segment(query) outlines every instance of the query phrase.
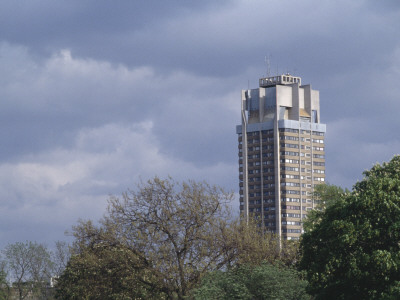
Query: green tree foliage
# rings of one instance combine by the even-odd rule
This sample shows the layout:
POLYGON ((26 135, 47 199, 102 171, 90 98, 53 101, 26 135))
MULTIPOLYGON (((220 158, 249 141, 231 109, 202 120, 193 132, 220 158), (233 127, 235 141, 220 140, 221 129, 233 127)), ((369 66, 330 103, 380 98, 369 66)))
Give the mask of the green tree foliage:
POLYGON ((300 274, 295 269, 277 264, 262 263, 257 266, 243 265, 225 272, 221 271, 216 271, 209 274, 203 279, 201 285, 193 291, 193 298, 197 300, 224 300, 239 299, 243 300, 262 299, 281 299, 292 300, 310 299, 310 296, 305 291, 307 283, 305 280, 302 280, 300 274))
POLYGON ((327 183, 325 184, 320 184, 315 187, 313 194, 313 199, 317 204, 316 209, 312 210, 313 211, 308 212, 307 218, 304 222, 303 227, 307 232, 313 228, 314 224, 319 222, 324 214, 324 210, 328 207, 332 206, 335 202, 343 198, 345 195, 351 192, 347 189, 343 189, 340 187, 327 183))
POLYGON ((11 288, 8 281, 7 280, 7 273, 6 262, 4 261, 0 261, 0 300, 6 300, 10 299, 11 295, 11 288))
POLYGON ((159 292, 151 290, 151 286, 147 286, 147 282, 152 282, 150 276, 147 276, 145 269, 134 252, 127 248, 116 240, 113 232, 94 227, 91 222, 82 223, 75 228, 75 234, 77 238, 74 246, 72 255, 62 275, 57 282, 56 298, 61 299, 163 299, 159 292))
POLYGON ((226 251, 225 255, 228 268, 240 265, 258 265, 262 262, 267 262, 272 264, 278 261, 288 266, 293 266, 298 262, 299 256, 298 241, 286 240, 282 240, 280 245, 278 236, 269 232, 265 232, 263 228, 259 226, 259 222, 251 217, 248 223, 245 222, 239 218, 231 222, 224 235, 225 239, 225 247, 222 249, 226 251))
POLYGON ((319 299, 400 299, 400 156, 395 156, 389 163, 377 164, 369 171, 364 172, 363 180, 355 184, 352 192, 343 195, 323 212, 320 218, 315 220, 302 237, 301 243, 302 257, 300 268, 306 270, 309 283, 309 291, 319 299))

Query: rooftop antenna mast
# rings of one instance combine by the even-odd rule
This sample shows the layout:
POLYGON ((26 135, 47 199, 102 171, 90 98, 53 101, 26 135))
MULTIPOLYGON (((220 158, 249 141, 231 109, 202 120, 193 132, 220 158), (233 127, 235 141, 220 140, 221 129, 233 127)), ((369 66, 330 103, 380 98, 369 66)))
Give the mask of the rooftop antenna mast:
POLYGON ((270 56, 268 53, 268 56, 265 56, 265 61, 267 69, 267 77, 270 77, 271 76, 270 71, 270 56))

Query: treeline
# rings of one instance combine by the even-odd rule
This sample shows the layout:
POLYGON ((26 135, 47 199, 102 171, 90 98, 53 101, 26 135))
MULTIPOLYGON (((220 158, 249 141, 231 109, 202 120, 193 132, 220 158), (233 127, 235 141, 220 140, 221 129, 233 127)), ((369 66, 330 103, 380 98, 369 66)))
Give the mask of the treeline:
POLYGON ((70 253, 68 245, 64 242, 59 241, 55 243, 54 247, 50 249, 45 245, 35 242, 28 241, 23 243, 19 242, 7 245, 1 252, 0 267, 0 299, 54 299, 55 292, 54 285, 55 281, 62 273, 65 269, 70 257, 70 253))
MULTIPOLYGON (((170 178, 164 180, 157 178, 139 184, 136 189, 127 191, 120 197, 111 197, 106 215, 96 225, 91 221, 81 221, 71 230, 74 240, 62 264, 49 259, 55 254, 42 255, 51 267, 42 269, 51 270, 58 264, 56 285, 49 294, 44 287, 33 288, 20 297, 38 297, 30 299, 270 299, 400 299, 400 156, 396 156, 388 163, 375 165, 371 170, 364 172, 364 179, 355 184, 351 192, 332 185, 318 185, 313 198, 321 203, 318 208, 310 213, 304 224, 305 231, 299 242, 282 240, 258 226, 256 221, 244 222, 238 217, 232 215, 229 205, 233 195, 207 183, 191 181, 179 183, 170 178)), ((45 281, 40 277, 26 277, 20 283, 30 283, 31 287, 45 281)), ((9 245, 3 254, 16 245, 26 248, 42 246, 28 242, 23 244, 9 245)), ((2 280, 2 288, 8 288, 7 281, 2 280)), ((18 277, 13 272, 12 277, 16 284, 18 277)))
MULTIPOLYGON (((239 272, 251 272, 252 268, 273 265, 275 273, 290 269, 294 274, 289 280, 302 281, 294 267, 299 258, 297 244, 284 240, 279 248, 279 240, 273 235, 264 232, 256 224, 245 224, 237 217, 232 216, 229 205, 232 199, 232 195, 215 186, 202 182, 193 181, 178 183, 170 178, 164 180, 154 178, 123 194, 121 198, 111 197, 107 213, 97 226, 90 221, 81 222, 73 228, 74 242, 72 246, 72 256, 65 271, 58 281, 57 296, 63 299, 105 299, 223 299, 221 293, 214 296, 210 294, 214 288, 207 289, 207 278, 229 276, 234 277, 233 273, 226 273, 240 266, 247 266, 239 272)), ((298 295, 305 294, 304 285, 301 290, 294 291, 286 289, 285 299, 299 299, 298 295)), ((253 288, 248 286, 247 294, 251 297, 253 288)), ((270 268, 256 270, 271 273, 270 268)), ((276 291, 284 288, 276 286, 276 291)))

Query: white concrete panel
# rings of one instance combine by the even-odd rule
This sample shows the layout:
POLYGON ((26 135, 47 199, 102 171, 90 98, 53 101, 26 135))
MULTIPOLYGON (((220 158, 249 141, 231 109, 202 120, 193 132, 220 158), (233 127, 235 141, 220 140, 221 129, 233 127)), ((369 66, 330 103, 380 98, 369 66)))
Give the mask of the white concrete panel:
POLYGON ((288 86, 276 86, 277 100, 277 105, 280 106, 292 107, 292 87, 288 86))
POLYGON ((299 90, 299 107, 303 109, 305 108, 304 101, 304 90, 305 89, 301 88, 299 90))

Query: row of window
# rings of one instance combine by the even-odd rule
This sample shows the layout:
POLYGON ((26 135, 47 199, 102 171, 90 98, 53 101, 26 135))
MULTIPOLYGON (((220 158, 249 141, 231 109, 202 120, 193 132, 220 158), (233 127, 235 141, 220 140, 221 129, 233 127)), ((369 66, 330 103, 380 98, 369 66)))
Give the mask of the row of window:
MULTIPOLYGON (((305 156, 310 157, 309 153, 304 154, 303 152, 285 151, 281 151, 280 154, 283 155, 301 156, 303 157, 305 156)), ((288 148, 299 149, 299 145, 295 144, 281 143, 281 148, 288 148)), ((248 148, 249 152, 254 151, 259 151, 261 147, 250 147, 248 148)), ((316 151, 324 151, 324 147, 320 147, 314 146, 311 148, 316 151)), ((263 153, 263 157, 269 157, 273 156, 273 152, 263 153)), ((310 146, 301 145, 300 148, 303 149, 307 150, 311 150, 310 146)), ((273 150, 272 144, 271 147, 264 147, 264 150, 273 150)), ((259 154, 255 154, 254 153, 253 158, 259 158, 260 156, 259 154)), ((239 157, 241 157, 241 153, 244 151, 240 148, 239 149, 239 157)), ((249 158, 251 158, 251 155, 249 155, 249 158)))
POLYGON ((299 132, 298 129, 286 128, 281 128, 280 127, 279 132, 284 132, 297 133, 299 132))
MULTIPOLYGON (((261 177, 251 177, 253 178, 249 178, 249 182, 259 182, 261 181, 261 177)), ((267 175, 269 176, 264 176, 264 178, 262 179, 267 180, 274 180, 274 175, 267 175)))
POLYGON ((282 221, 281 224, 284 225, 291 225, 300 226, 301 224, 301 222, 295 221, 282 221))
POLYGON ((293 171, 298 172, 299 170, 299 168, 298 167, 282 166, 281 169, 281 171, 293 171))
POLYGON ((306 195, 311 195, 312 193, 313 192, 306 191, 290 190, 282 190, 281 192, 283 195, 288 194, 301 195, 299 194, 306 195))
POLYGON ((280 140, 286 140, 299 141, 299 138, 295 136, 280 136, 280 140))
POLYGON ((300 179, 300 175, 285 174, 281 174, 281 178, 283 179, 287 178, 285 179, 300 179))
POLYGON ((294 148, 298 149, 299 147, 299 145, 297 144, 293 144, 281 143, 281 147, 288 148, 294 148))
MULTIPOLYGON (((262 130, 261 133, 264 135, 268 135, 273 134, 273 130, 272 129, 270 130, 262 130)), ((254 131, 256 132, 249 132, 248 131, 247 136, 258 136, 260 132, 259 131, 254 131)), ((240 133, 239 135, 241 135, 240 133)))
MULTIPOLYGON (((311 176, 296 175, 290 174, 282 174, 281 177, 283 179, 294 179, 311 180, 311 176)), ((282 172, 283 171, 291 171, 298 172, 299 168, 295 167, 281 167, 282 172)), ((251 177, 253 178, 249 178, 249 182, 256 182, 261 181, 261 177, 251 177)), ((271 173, 275 172, 273 168, 265 168, 267 169, 263 169, 263 173, 271 173)), ((259 174, 260 170, 258 169, 254 169, 256 170, 249 170, 248 173, 250 175, 255 174, 259 174)), ((325 170, 314 169, 313 172, 319 174, 325 174, 325 170)), ((272 175, 267 175, 269 176, 264 176, 264 180, 274 180, 274 176, 272 175)), ((311 169, 309 169, 301 168, 301 172, 305 173, 303 172, 311 173, 311 169)), ((316 177, 314 177, 314 180, 320 181, 324 181, 324 178, 316 177)), ((238 173, 243 176, 243 174, 242 170, 238 173)))
POLYGON ((300 199, 298 198, 288 198, 285 197, 281 198, 281 201, 284 202, 300 202, 300 199))
MULTIPOLYGON (((275 187, 275 184, 273 183, 266 183, 268 184, 264 184, 263 187, 263 188, 267 189, 275 187)), ((257 189, 261 189, 261 185, 249 185, 249 190, 257 189)), ((243 190, 241 186, 240 189, 241 190, 243 190)))
POLYGON ((284 186, 299 187, 300 187, 300 183, 292 182, 281 182, 281 186, 283 187, 284 186))
POLYGON ((301 216, 300 214, 290 213, 282 213, 282 215, 280 216, 285 217, 300 218, 301 216))
POLYGON ((324 151, 324 147, 319 147, 313 146, 312 149, 316 151, 324 151))
POLYGON ((299 156, 299 152, 287 151, 282 151, 281 150, 280 155, 286 155, 295 156, 299 156))
MULTIPOLYGON (((271 191, 264 191, 264 197, 273 196, 275 195, 273 194, 275 194, 273 190, 271 191)), ((260 197, 261 195, 262 194, 257 192, 255 193, 249 193, 249 197, 260 197)), ((272 203, 275 201, 272 199, 264 199, 264 203, 272 203)), ((242 199, 243 196, 244 195, 240 195, 242 199)))
POLYGON ((299 160, 293 159, 281 159, 280 162, 283 163, 287 163, 298 164, 299 162, 299 160))
MULTIPOLYGON (((257 146, 253 147, 248 147, 248 151, 258 151, 260 150, 260 146, 257 146)), ((263 150, 273 150, 273 145, 265 145, 264 147, 263 145, 263 150)))
MULTIPOLYGON (((247 144, 259 144, 260 142, 260 140, 258 139, 248 139, 247 144)), ((262 142, 266 143, 264 142, 270 142, 274 140, 273 136, 268 138, 264 138, 263 137, 262 142)), ((263 147, 272 147, 272 145, 266 145, 263 147)), ((239 142, 239 144, 242 144, 242 142, 239 142)))
POLYGON ((300 210, 301 207, 300 206, 288 205, 282 205, 282 209, 298 210, 300 210))
MULTIPOLYGON (((299 133, 299 131, 298 129, 286 128, 279 128, 279 132, 286 132, 295 133, 299 133)), ((274 134, 272 129, 269 130, 263 130, 260 132, 264 135, 274 134)), ((254 131, 256 132, 249 132, 248 131, 247 136, 257 136, 259 135, 259 131, 254 131)), ((326 134, 324 132, 312 131, 313 136, 314 135, 323 136, 326 134)), ((301 130, 300 133, 303 134, 310 134, 310 130, 301 130)), ((242 133, 239 133, 238 136, 241 137, 242 137, 242 133)))
MULTIPOLYGON (((282 197, 281 200, 281 202, 289 202, 300 203, 300 198, 282 197)), ((261 200, 260 199, 258 200, 249 200, 249 205, 254 205, 261 204, 261 200)), ((275 199, 263 199, 263 203, 266 204, 271 203, 275 203, 275 199)), ((249 193, 249 197, 261 197, 261 193, 249 193)), ((310 199, 302 199, 301 203, 312 203, 312 200, 310 199)), ((266 192, 264 194, 265 197, 271 196, 270 193, 266 192)), ((241 199, 240 202, 241 205, 243 205, 243 199, 241 199)), ((315 203, 318 203, 318 200, 315 200, 315 203)), ((243 195, 241 195, 241 198, 243 198, 243 195)))
POLYGON ((282 231, 284 233, 301 233, 301 229, 289 229, 283 228, 282 231))

